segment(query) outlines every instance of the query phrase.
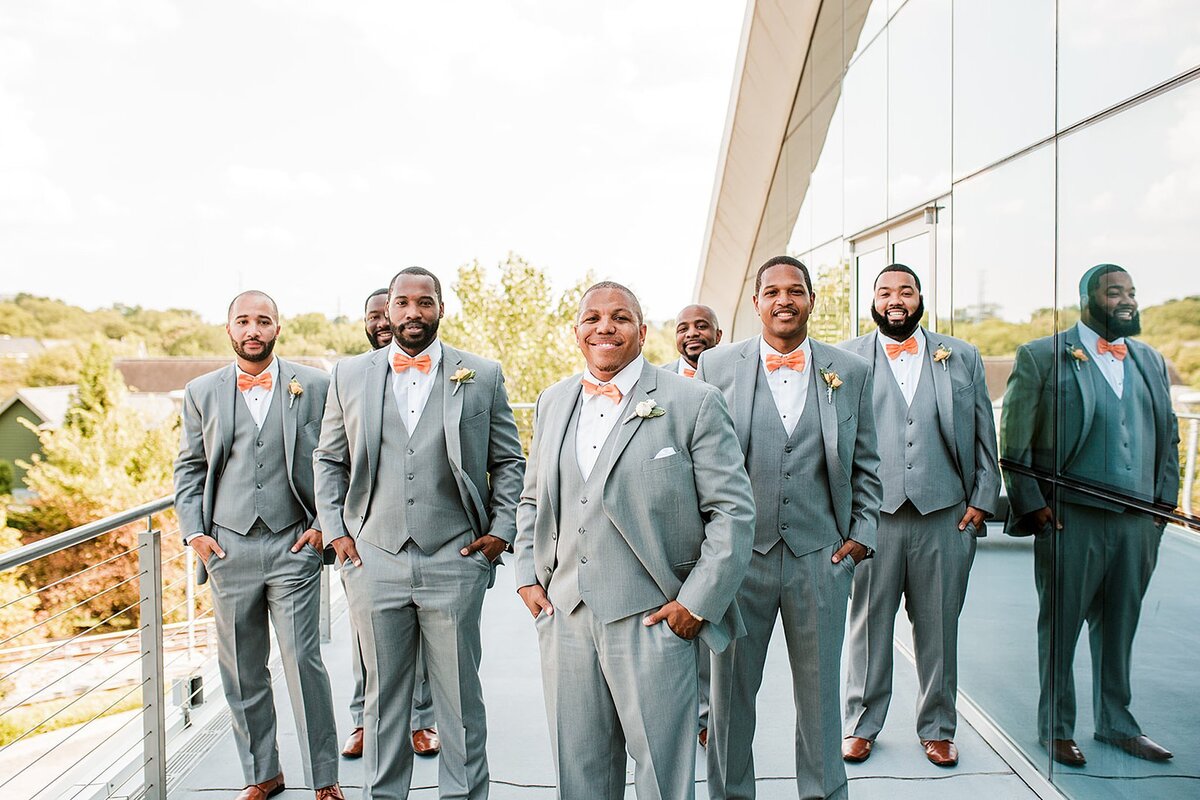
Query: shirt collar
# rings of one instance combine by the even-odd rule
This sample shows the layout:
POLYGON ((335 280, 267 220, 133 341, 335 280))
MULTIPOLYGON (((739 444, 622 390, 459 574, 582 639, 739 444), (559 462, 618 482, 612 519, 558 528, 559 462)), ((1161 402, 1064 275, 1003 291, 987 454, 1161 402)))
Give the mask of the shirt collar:
MULTIPOLYGON (((435 338, 428 346, 413 357, 417 358, 423 355, 428 355, 430 358, 430 369, 428 374, 432 375, 438 367, 442 357, 442 347, 439 339, 435 338)), ((392 341, 389 345, 388 363, 391 364, 393 355, 401 354, 407 357, 408 353, 401 349, 394 336, 392 341)))
MULTIPOLYGON (((271 362, 264 371, 272 376, 272 385, 274 386, 277 382, 279 372, 278 359, 272 356, 271 362)), ((235 376, 242 374, 251 375, 240 368, 235 360, 235 376)))
POLYGON ((685 377, 685 370, 694 369, 681 354, 677 364, 677 374, 685 377))
POLYGON ((584 377, 591 382, 601 385, 613 382, 621 392, 622 397, 628 396, 630 392, 639 379, 644 367, 645 359, 640 353, 635 359, 628 364, 609 381, 601 381, 592 374, 590 368, 585 370, 584 377))
MULTIPOLYGON (((766 342, 764 337, 760 337, 760 359, 765 363, 768 355, 776 355, 782 357, 790 354, 787 353, 781 353, 766 342)), ((806 336, 802 343, 791 352, 802 351, 805 355, 805 370, 811 362, 811 340, 806 336)))
MULTIPOLYGON (((926 339, 923 328, 919 325, 910 337, 916 340, 917 348, 917 356, 919 356, 925 351, 926 339)), ((886 344, 902 344, 904 340, 897 342, 877 330, 877 335, 876 337, 878 345, 886 353, 886 344)))
MULTIPOLYGON (((1101 337, 1098 333, 1081 321, 1078 321, 1076 326, 1081 342, 1085 347, 1095 355, 1098 353, 1098 343, 1101 337)), ((1125 338, 1122 337, 1108 341, 1111 344, 1125 344, 1125 338)))

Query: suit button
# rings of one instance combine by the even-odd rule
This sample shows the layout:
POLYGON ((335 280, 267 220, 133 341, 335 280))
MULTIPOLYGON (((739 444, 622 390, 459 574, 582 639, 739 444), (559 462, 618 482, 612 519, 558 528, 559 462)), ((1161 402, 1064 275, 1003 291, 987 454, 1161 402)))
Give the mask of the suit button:
POLYGON ((259 447, 263 447, 263 442, 261 441, 257 441, 256 444, 259 447))
POLYGON ((409 454, 410 456, 415 454, 415 451, 411 449, 408 449, 407 452, 408 456, 409 454))
POLYGON ((791 476, 790 473, 785 473, 783 477, 786 479, 790 479, 791 476))
POLYGON ((913 425, 914 423, 915 422, 911 419, 908 419, 907 422, 908 425, 913 425))
POLYGON ((552 540, 557 540, 557 533, 555 532, 556 533, 552 533, 552 540))
POLYGON ((782 525, 781 523, 780 529, 786 531, 789 527, 787 523, 783 523, 782 525))
POLYGON ((544 569, 547 574, 552 574, 553 570, 553 568, 548 566, 544 569))
POLYGON ((912 442, 908 442, 906 446, 910 448, 914 445, 913 444, 912 442))
POLYGON ((411 506, 415 504, 415 500, 411 498, 407 500, 407 505, 411 506))
POLYGON ((906 467, 906 469, 911 470, 913 469, 913 465, 911 464, 907 464, 906 467))
POLYGON ((790 500, 790 499, 786 497, 782 499, 782 503, 785 505, 789 504, 790 500))
POLYGON ((792 451, 792 447, 790 446, 785 446, 784 450, 786 454, 787 453, 791 453, 792 451))
POLYGON ((577 529, 579 534, 583 534, 586 532, 585 529, 586 528, 581 527, 577 529))
POLYGON ((258 463, 258 468, 261 469, 264 467, 264 464, 260 463, 259 465, 258 463))
POLYGON ((256 485, 256 488, 260 490, 264 487, 263 486, 261 483, 256 485))
POLYGON ((587 504, 588 501, 586 497, 582 497, 580 501, 582 505, 583 504, 587 504))
POLYGON ((581 564, 586 564, 588 560, 586 556, 581 558, 581 564))
POLYGON ((411 481, 412 480, 414 480, 415 475, 412 473, 407 474, 407 479, 411 481))

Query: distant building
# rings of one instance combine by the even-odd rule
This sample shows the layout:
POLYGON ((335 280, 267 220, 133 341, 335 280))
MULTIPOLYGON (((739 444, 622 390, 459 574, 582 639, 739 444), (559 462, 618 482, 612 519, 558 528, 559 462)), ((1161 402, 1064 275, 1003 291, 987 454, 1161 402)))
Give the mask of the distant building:
POLYGON ((39 354, 48 348, 39 340, 31 337, 15 337, 8 335, 0 335, 0 359, 22 363, 27 362, 31 357, 39 354))

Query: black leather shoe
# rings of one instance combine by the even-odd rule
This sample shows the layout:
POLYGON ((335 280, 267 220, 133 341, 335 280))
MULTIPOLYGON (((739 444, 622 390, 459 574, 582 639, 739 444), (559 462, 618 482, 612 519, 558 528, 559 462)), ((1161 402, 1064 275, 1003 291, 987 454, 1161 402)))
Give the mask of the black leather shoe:
POLYGON ((1096 734, 1095 739, 1113 745, 1134 756, 1148 761, 1164 761, 1172 759, 1174 754, 1144 735, 1127 738, 1113 738, 1096 734))
POLYGON ((1049 750, 1054 761, 1071 767, 1083 767, 1086 763, 1086 758, 1073 739, 1054 739, 1051 747, 1047 747, 1047 740, 1041 740, 1040 744, 1049 750))

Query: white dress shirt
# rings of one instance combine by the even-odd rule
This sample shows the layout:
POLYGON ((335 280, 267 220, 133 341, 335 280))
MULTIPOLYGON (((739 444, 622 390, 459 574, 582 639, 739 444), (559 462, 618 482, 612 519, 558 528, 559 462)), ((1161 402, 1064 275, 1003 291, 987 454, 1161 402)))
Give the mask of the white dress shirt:
POLYGON ((394 340, 389 347, 388 366, 392 382, 391 386, 398 411, 410 436, 416 427, 432 390, 442 356, 441 342, 436 339, 415 357, 428 354, 431 362, 429 372, 425 373, 413 367, 397 374, 392 367, 392 356, 396 354, 407 355, 394 340))
POLYGON ((686 377, 694 377, 695 368, 693 368, 681 355, 677 365, 677 374, 686 377), (685 370, 691 370, 693 374, 689 376, 686 374, 685 370))
POLYGON ((887 356, 886 344, 903 344, 880 333, 876 335, 878 344, 905 399, 906 405, 911 405, 918 385, 922 370, 922 360, 925 356, 927 343, 923 330, 919 326, 910 338, 915 339, 917 346, 917 354, 902 352, 894 359, 887 356))
POLYGON ((760 356, 769 387, 786 433, 791 436, 805 407, 813 368, 810 341, 806 338, 793 352, 797 350, 804 352, 805 358, 804 370, 797 372, 787 367, 781 367, 774 372, 766 370, 767 355, 785 356, 790 354, 780 353, 768 344, 764 339, 760 339, 760 356))
POLYGON ((601 381, 588 370, 584 371, 583 380, 602 386, 608 383, 615 384, 622 394, 622 401, 615 405, 609 398, 602 395, 589 395, 584 390, 581 394, 582 403, 576 433, 576 457, 582 475, 587 481, 598 458, 600 450, 628 404, 633 389, 640 377, 644 364, 644 359, 640 354, 609 381, 601 381))
MULTIPOLYGON (((1100 370, 1103 376, 1114 392, 1118 399, 1122 398, 1125 373, 1123 361, 1118 359, 1111 353, 1100 354, 1098 350, 1099 334, 1081 321, 1077 323, 1077 330, 1081 342, 1087 351, 1089 356, 1100 370)), ((1124 337, 1108 342, 1113 345, 1126 344, 1124 337)))
MULTIPOLYGON (((279 375, 279 369, 277 359, 273 358, 264 372, 270 374, 272 378, 272 387, 269 391, 260 386, 255 386, 245 391, 238 390, 260 431, 268 413, 274 392, 278 389, 279 375)), ((235 377, 245 374, 250 375, 235 365, 235 377)))

